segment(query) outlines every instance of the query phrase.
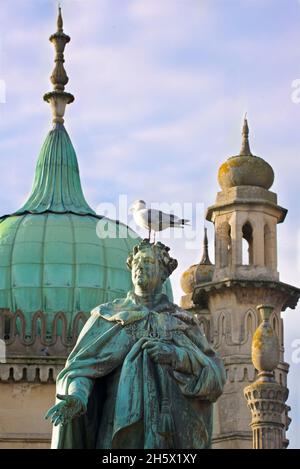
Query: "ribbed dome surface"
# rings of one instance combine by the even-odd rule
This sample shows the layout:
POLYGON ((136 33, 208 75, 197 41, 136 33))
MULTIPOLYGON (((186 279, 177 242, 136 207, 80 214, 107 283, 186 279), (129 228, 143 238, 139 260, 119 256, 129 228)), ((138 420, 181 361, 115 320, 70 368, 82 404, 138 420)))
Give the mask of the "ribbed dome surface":
POLYGON ((89 206, 84 197, 82 190, 77 159, 75 151, 69 136, 65 128, 62 124, 56 124, 54 128, 49 132, 41 149, 36 168, 33 186, 31 193, 27 201, 21 209, 15 213, 22 213, 26 212, 35 213, 41 213, 46 211, 63 212, 73 212, 79 214, 90 214, 95 215, 94 210, 89 206))
MULTIPOLYGON (((70 320, 79 311, 88 312, 97 305, 123 295, 131 286, 131 277, 126 265, 127 254, 137 242, 131 238, 101 239, 97 236, 96 229, 99 219, 91 216, 81 216, 73 214, 59 214, 48 213, 37 215, 28 214, 8 217, 0 222, 0 308, 7 308, 13 311, 21 310, 29 320, 34 312, 41 310, 46 313, 65 312, 70 320)), ((116 222, 105 220, 110 229, 120 229, 116 222)), ((121 224, 121 229, 128 230, 121 224)))

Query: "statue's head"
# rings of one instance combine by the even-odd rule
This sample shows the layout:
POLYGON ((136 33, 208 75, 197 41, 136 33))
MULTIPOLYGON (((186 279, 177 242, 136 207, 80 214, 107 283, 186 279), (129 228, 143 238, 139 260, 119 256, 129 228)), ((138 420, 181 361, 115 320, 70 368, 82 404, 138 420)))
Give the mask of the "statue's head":
POLYGON ((154 292, 160 290, 164 282, 176 268, 178 264, 176 259, 171 258, 169 254, 170 248, 159 242, 155 244, 151 244, 148 240, 144 240, 138 245, 134 247, 133 252, 127 259, 127 265, 132 272, 132 280, 135 287, 145 292, 154 292))

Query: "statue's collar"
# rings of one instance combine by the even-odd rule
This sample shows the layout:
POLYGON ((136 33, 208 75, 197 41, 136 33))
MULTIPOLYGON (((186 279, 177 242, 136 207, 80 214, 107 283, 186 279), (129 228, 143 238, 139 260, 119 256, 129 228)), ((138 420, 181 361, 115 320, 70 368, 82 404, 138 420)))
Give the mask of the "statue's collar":
POLYGON ((161 293, 157 294, 152 297, 151 302, 147 303, 143 298, 137 295, 136 295, 134 291, 129 291, 127 294, 126 300, 131 302, 136 305, 141 306, 144 308, 146 308, 150 311, 154 311, 159 312, 169 308, 174 304, 169 301, 167 295, 161 293))
POLYGON ((99 306, 92 311, 92 314, 98 314, 103 318, 109 321, 114 321, 126 325, 144 318, 151 312, 174 312, 175 305, 169 301, 168 297, 164 294, 157 295, 152 304, 151 308, 144 304, 141 297, 138 297, 132 290, 127 294, 126 298, 114 300, 113 302, 104 304, 99 306))

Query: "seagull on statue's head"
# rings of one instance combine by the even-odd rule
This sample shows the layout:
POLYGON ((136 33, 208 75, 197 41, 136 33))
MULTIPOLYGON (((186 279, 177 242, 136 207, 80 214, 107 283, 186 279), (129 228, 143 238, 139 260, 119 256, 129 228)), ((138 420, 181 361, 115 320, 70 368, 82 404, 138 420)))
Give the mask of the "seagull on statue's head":
POLYGON ((146 208, 146 203, 142 200, 138 200, 133 203, 129 209, 130 213, 131 211, 135 222, 138 226, 148 230, 149 234, 149 242, 151 237, 151 231, 154 231, 154 243, 155 241, 155 233, 163 230, 167 228, 175 228, 173 227, 182 228, 188 224, 190 220, 180 218, 173 214, 168 214, 156 209, 150 209, 146 208))

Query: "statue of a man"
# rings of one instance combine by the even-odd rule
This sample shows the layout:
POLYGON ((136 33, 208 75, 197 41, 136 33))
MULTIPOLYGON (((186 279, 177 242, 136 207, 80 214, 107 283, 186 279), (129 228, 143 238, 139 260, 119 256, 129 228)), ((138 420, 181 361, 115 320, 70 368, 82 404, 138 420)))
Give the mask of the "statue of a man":
POLYGON ((46 418, 50 417, 54 425, 52 441, 52 448, 138 448, 153 449, 208 448, 211 442, 212 426, 212 403, 221 395, 225 380, 224 368, 222 362, 208 343, 193 315, 174 304, 162 292, 162 285, 177 266, 177 261, 169 256, 169 248, 161 243, 151 244, 145 240, 135 247, 127 262, 128 266, 132 271, 133 290, 125 297, 96 307, 82 330, 77 342, 57 380, 57 404, 48 411, 46 418))

